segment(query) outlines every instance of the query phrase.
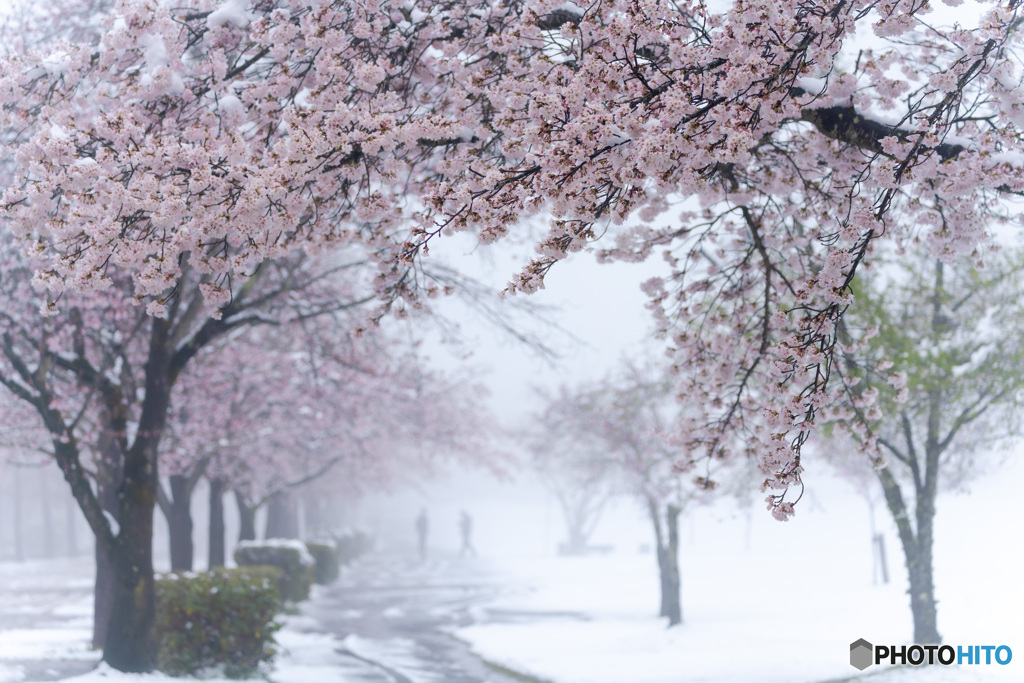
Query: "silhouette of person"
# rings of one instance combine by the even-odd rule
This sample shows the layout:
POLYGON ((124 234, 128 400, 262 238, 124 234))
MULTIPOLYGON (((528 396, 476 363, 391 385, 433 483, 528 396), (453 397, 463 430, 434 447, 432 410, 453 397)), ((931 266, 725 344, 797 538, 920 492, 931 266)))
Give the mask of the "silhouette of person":
POLYGON ((464 509, 460 513, 459 526, 461 535, 462 543, 460 554, 463 557, 470 554, 476 557, 477 553, 471 541, 473 523, 472 518, 464 509))
POLYGON ((426 508, 422 508, 416 519, 415 525, 418 541, 419 555, 422 562, 426 559, 427 543, 427 538, 429 525, 426 508))

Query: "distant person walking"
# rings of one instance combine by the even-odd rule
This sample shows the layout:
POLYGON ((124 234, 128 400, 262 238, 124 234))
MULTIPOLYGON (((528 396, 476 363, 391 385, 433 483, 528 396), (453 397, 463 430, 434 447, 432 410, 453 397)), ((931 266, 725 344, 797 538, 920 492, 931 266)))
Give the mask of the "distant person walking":
POLYGON ((418 541, 419 554, 421 561, 425 561, 427 549, 427 539, 429 524, 426 508, 422 508, 416 519, 415 525, 418 541))
POLYGON ((477 553, 472 543, 472 529, 473 523, 472 518, 464 509, 460 513, 459 526, 461 535, 462 543, 460 555, 464 557, 470 554, 476 557, 477 553))

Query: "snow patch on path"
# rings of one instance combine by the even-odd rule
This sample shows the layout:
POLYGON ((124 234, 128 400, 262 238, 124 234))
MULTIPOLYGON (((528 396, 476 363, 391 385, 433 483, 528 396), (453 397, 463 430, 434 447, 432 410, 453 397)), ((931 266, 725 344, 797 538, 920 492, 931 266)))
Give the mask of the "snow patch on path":
POLYGON ((24 680, 25 676, 23 668, 19 666, 8 666, 0 663, 0 683, 20 683, 24 680))
POLYGON ((0 661, 34 659, 61 660, 75 659, 86 660, 99 660, 100 653, 91 649, 92 628, 48 628, 44 629, 26 629, 0 630, 0 661))

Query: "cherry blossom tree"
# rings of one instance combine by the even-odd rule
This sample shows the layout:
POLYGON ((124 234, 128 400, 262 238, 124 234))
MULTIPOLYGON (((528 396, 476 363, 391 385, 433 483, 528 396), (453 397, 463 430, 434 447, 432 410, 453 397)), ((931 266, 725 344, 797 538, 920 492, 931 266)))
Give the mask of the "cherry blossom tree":
POLYGON ((335 276, 348 273, 348 264, 336 258, 316 265, 306 258, 265 264, 257 276, 232 285, 230 295, 217 312, 211 311, 204 297, 207 279, 193 275, 182 281, 161 318, 145 315, 118 278, 103 291, 80 295, 68 292, 59 303, 63 314, 45 320, 39 317, 31 284, 31 264, 20 260, 8 239, 0 241, 4 260, 3 305, 0 309, 0 383, 14 396, 32 408, 48 436, 53 455, 97 539, 97 639, 103 642, 105 660, 125 670, 148 670, 153 660, 152 620, 153 616, 152 527, 158 482, 160 442, 166 428, 171 394, 178 377, 200 350, 225 335, 251 325, 334 311, 362 304, 366 299, 348 286, 339 286, 335 276))
MULTIPOLYGON (((794 512, 788 488, 801 485, 801 454, 819 409, 830 402, 838 323, 851 300, 851 283, 874 243, 921 234, 937 255, 971 254, 994 223, 1009 218, 1000 197, 1020 193, 1020 68, 1012 55, 1019 0, 984 5, 975 24, 945 29, 928 25, 929 3, 794 0, 785 3, 736 1, 718 11, 706 4, 627 0, 563 7, 554 0, 397 4, 378 2, 193 2, 182 8, 126 0, 117 4, 98 44, 66 44, 8 57, 0 78, 4 131, 12 131, 18 172, 2 200, 10 230, 43 260, 37 279, 56 295, 65 288, 101 290, 125 271, 153 316, 171 316, 190 277, 203 278, 205 301, 216 310, 230 304, 236 283, 293 249, 320 250, 339 243, 364 243, 380 267, 375 290, 385 308, 401 314, 440 289, 421 268, 429 242, 446 231, 471 230, 486 244, 516 230, 523 216, 550 213, 552 229, 538 243, 539 255, 510 283, 509 292, 537 290, 551 266, 607 230, 614 234, 605 258, 641 259, 662 250, 676 269, 671 277, 648 286, 675 354, 679 389, 703 411, 678 425, 690 458, 751 454, 761 460, 770 509, 782 520, 794 512)), ((140 450, 150 452, 165 419, 160 405, 141 424, 140 450)))
MULTIPOLYGON (((961 486, 981 469, 982 456, 1021 431, 1019 412, 1024 395, 1024 345, 1021 340, 1024 310, 1019 299, 1021 272, 1019 255, 991 255, 987 269, 978 270, 965 263, 948 264, 912 254, 903 256, 898 265, 874 273, 864 282, 844 324, 847 336, 838 370, 844 382, 846 396, 828 415, 848 443, 877 443, 880 449, 871 462, 899 535, 907 567, 915 643, 940 643, 933 575, 933 549, 937 495, 940 489, 961 486)), ((840 466, 849 467, 852 456, 849 451, 840 466)))
MULTIPOLYGON (((184 374, 172 394, 168 432, 161 458, 167 476, 167 486, 158 487, 158 503, 168 520, 172 568, 190 570, 193 562, 191 503, 195 487, 206 472, 223 489, 225 482, 222 470, 227 450, 234 449, 243 463, 252 446, 265 440, 269 433, 281 434, 274 441, 274 447, 282 450, 280 467, 307 443, 317 443, 316 451, 326 457, 330 426, 338 416, 329 409, 345 402, 343 397, 325 395, 316 388, 310 365, 303 358, 314 350, 297 348, 295 343, 305 337, 303 326, 317 324, 317 317, 300 323, 294 322, 220 340, 202 353, 184 374), (319 421, 307 419, 310 400, 322 405, 317 411, 319 421)), ((371 360, 353 356, 347 358, 354 366, 371 360)), ((223 565, 222 550, 217 552, 215 560, 223 565)), ((341 347, 345 339, 335 342, 341 347)))
MULTIPOLYGON (((263 328, 204 352, 179 385, 174 411, 183 417, 174 423, 174 462, 193 472, 202 467, 207 477, 235 490, 243 520, 243 539, 256 537, 253 518, 258 507, 284 501, 291 490, 332 474, 339 493, 382 488, 405 474, 424 472, 422 465, 440 458, 462 457, 467 461, 483 462, 494 452, 487 442, 488 421, 476 402, 480 388, 430 372, 404 329, 371 329, 356 337, 353 320, 337 315, 306 319, 292 325, 263 328)), ((274 529, 270 535, 293 534, 292 530, 274 529)))
POLYGON ((640 502, 649 518, 655 539, 660 588, 660 616, 666 617, 670 627, 682 623, 681 578, 679 568, 678 519, 686 507, 707 497, 715 486, 708 471, 696 477, 680 468, 680 448, 668 430, 679 407, 673 403, 671 386, 663 369, 645 368, 625 363, 618 371, 600 381, 573 389, 565 389, 548 399, 544 416, 537 419, 546 426, 537 445, 554 462, 568 454, 570 464, 574 463, 574 449, 587 450, 582 472, 588 475, 599 474, 608 482, 614 482, 613 490, 632 496, 640 502))
POLYGON ((539 395, 538 402, 542 405, 559 407, 558 411, 545 411, 532 416, 531 426, 527 431, 533 469, 538 473, 543 484, 556 499, 565 524, 566 540, 558 552, 573 555, 581 555, 587 552, 589 539, 596 529, 607 505, 616 493, 606 463, 598 454, 603 445, 591 433, 579 430, 575 421, 564 409, 574 404, 574 397, 568 388, 563 386, 556 396, 539 395))
POLYGON ((1020 10, 1018 0, 977 4, 976 21, 947 28, 929 21, 930 3, 811 0, 665 3, 651 0, 564 4, 557 0, 476 1, 462 3, 300 0, 193 2, 173 6, 121 0, 107 21, 99 44, 67 44, 8 57, 0 86, 6 129, 14 130, 18 175, 2 199, 11 228, 46 260, 38 278, 53 290, 102 288, 118 265, 131 273, 136 295, 160 316, 189 270, 209 278, 206 294, 213 307, 226 302, 228 279, 248 277, 265 260, 354 240, 369 246, 380 268, 375 288, 384 309, 404 312, 440 289, 421 268, 430 241, 449 231, 470 230, 487 244, 517 231, 523 217, 548 214, 552 227, 538 244, 539 255, 509 284, 509 292, 534 292, 552 266, 609 231, 608 259, 641 259, 662 250, 674 266, 673 276, 649 286, 680 369, 680 389, 704 410, 679 428, 693 458, 750 452, 760 459, 773 513, 784 520, 794 510, 786 490, 801 483, 801 452, 820 408, 829 403, 837 324, 851 300, 850 284, 874 243, 920 233, 936 255, 971 254, 994 223, 1009 218, 999 198, 1021 192, 1021 67, 1012 54, 1020 10))

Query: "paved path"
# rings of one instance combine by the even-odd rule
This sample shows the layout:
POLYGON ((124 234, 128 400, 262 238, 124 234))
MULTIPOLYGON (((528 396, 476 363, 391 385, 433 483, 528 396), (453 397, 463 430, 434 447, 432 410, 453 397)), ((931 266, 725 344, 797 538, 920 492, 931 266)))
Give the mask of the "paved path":
POLYGON ((506 674, 487 665, 474 656, 465 644, 449 634, 454 628, 471 624, 485 613, 480 606, 507 589, 479 560, 457 558, 434 560, 421 564, 394 557, 376 555, 364 558, 355 566, 345 571, 341 580, 332 586, 319 589, 317 598, 303 605, 302 613, 316 619, 322 628, 344 640, 339 653, 372 668, 356 680, 389 683, 522 683, 524 679, 506 674))
POLYGON ((0 562, 0 629, 33 629, 20 632, 16 639, 9 633, 0 639, 0 680, 53 681, 84 673, 95 667, 100 653, 88 651, 84 641, 91 640, 92 622, 93 560, 90 555, 56 561, 0 562), (70 637, 83 641, 80 647, 68 649, 65 644, 70 637))
MULTIPOLYGON (((317 586, 314 598, 300 605, 300 614, 290 620, 290 629, 331 634, 338 640, 336 667, 331 669, 331 679, 346 683, 521 683, 532 680, 505 673, 482 662, 450 633, 459 627, 482 621, 520 621, 537 615, 487 609, 487 602, 511 588, 478 559, 441 558, 422 563, 375 553, 344 570, 342 579, 328 587, 317 586)), ((0 642, 0 681, 57 681, 94 669, 101 653, 88 650, 92 620, 92 557, 47 562, 0 563, 0 631, 6 631, 0 642)))

